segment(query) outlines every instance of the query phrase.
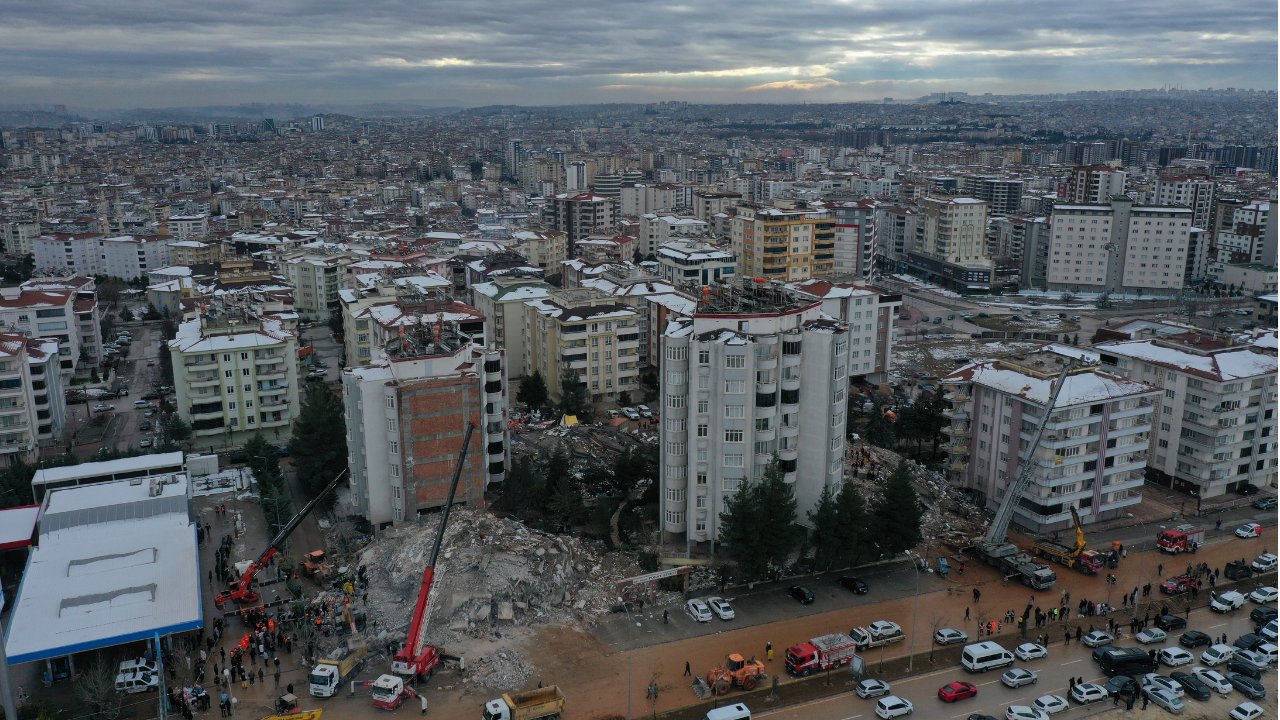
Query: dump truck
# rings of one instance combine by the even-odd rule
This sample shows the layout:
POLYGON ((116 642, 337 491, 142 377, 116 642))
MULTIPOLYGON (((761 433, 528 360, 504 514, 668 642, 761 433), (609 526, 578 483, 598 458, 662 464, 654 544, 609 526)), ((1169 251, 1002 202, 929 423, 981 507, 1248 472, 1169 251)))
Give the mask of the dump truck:
POLYGON ((886 620, 876 620, 865 628, 857 627, 850 630, 848 634, 854 642, 857 651, 864 651, 868 649, 892 644, 904 640, 905 636, 899 624, 886 620))
POLYGON ((1034 558, 1014 545, 1006 543, 1000 546, 980 545, 978 555, 984 562, 996 568, 1008 578, 1013 578, 1034 589, 1043 590, 1052 587, 1056 581, 1056 575, 1048 566, 1036 562, 1034 558))
POLYGON ((340 685, 358 672, 371 652, 367 645, 359 644, 354 647, 344 646, 328 656, 319 660, 309 675, 309 693, 315 697, 332 697, 337 693, 340 685))
POLYGON ((855 657, 856 643, 849 635, 842 633, 834 633, 810 639, 787 648, 784 656, 786 671, 800 677, 846 665, 855 657))
POLYGON ((1035 543, 1031 549, 1034 554, 1040 557, 1077 570, 1085 574, 1096 574, 1105 568, 1105 558, 1101 553, 1091 550, 1081 550, 1078 555, 1076 549, 1056 542, 1042 540, 1035 543))
POLYGON ((556 685, 522 692, 505 693, 499 698, 492 699, 485 704, 483 715, 484 720, 553 720, 559 717, 565 705, 565 697, 556 685))
POLYGON ((1161 531, 1157 536, 1156 543, 1159 550, 1173 554, 1184 552, 1196 552, 1204 542, 1204 528, 1188 524, 1184 524, 1171 529, 1161 531))

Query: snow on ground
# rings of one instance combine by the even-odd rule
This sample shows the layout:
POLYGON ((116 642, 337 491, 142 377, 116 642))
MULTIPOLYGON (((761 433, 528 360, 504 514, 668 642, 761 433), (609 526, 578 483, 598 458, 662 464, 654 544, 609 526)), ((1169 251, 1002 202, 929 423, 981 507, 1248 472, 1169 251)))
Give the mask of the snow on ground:
POLYGON ((940 287, 909 275, 900 274, 890 276, 896 279, 922 289, 925 289, 935 294, 945 297, 962 298, 961 294, 940 287))

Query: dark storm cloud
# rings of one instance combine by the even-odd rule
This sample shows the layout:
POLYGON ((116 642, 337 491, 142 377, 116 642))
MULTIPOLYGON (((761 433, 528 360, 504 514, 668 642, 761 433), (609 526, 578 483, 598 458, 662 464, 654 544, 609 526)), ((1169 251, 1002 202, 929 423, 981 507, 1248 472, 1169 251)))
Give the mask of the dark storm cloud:
POLYGON ((676 98, 713 101, 838 100, 917 95, 938 90, 1024 92, 1161 86, 1276 88, 1275 3, 1180 2, 1123 4, 1102 0, 1072 2, 806 2, 704 0, 700 2, 552 3, 529 0, 489 0, 471 3, 387 0, 276 0, 270 3, 115 0, 97 3, 53 0, 8 7, 0 31, 0 95, 7 102, 63 102, 78 105, 169 105, 245 101, 519 103, 527 104, 676 98))

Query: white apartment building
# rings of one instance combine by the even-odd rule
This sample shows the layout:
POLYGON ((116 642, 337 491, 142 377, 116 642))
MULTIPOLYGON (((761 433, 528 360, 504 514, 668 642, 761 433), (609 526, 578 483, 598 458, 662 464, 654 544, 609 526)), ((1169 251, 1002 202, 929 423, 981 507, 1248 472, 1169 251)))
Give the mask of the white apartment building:
POLYGON ((171 265, 173 252, 169 244, 170 238, 162 236, 144 236, 123 235, 105 238, 101 242, 102 259, 101 274, 126 280, 145 278, 150 271, 171 265))
POLYGON ((1123 292, 1147 292, 1158 294, 1179 292, 1184 284, 1193 242, 1198 242, 1204 231, 1191 226, 1191 208, 1137 206, 1128 196, 1113 196, 1107 205, 1057 205, 1053 208, 1047 275, 1048 290, 1060 291, 1123 292))
MULTIPOLYGON (((38 457, 38 442, 37 438, 39 423, 36 416, 36 407, 33 394, 33 379, 28 354, 29 340, 25 336, 9 333, 0 333, 0 455, 9 465, 18 462, 32 462, 38 457)), ((60 396, 57 402, 64 402, 60 396)))
POLYGON ((168 231, 169 235, 180 240, 208 235, 209 225, 209 217, 207 213, 188 215, 170 215, 167 220, 168 231))
POLYGON ((1192 226, 1207 230, 1211 228, 1215 203, 1216 183, 1206 177, 1194 176, 1170 176, 1157 178, 1153 194, 1154 206, 1184 206, 1192 209, 1192 226))
POLYGON ((495 277, 492 281, 472 285, 472 305, 485 317, 492 336, 492 345, 505 349, 509 379, 514 380, 522 378, 528 359, 528 344, 525 330, 527 302, 537 300, 546 299, 555 288, 549 284, 535 278, 509 277, 495 277))
POLYGON ((32 249, 35 273, 45 275, 63 275, 70 274, 99 275, 105 272, 102 247, 103 235, 95 233, 55 233, 36 237, 32 242, 32 249))
POLYGON ((823 311, 826 315, 844 322, 848 328, 848 374, 851 380, 859 379, 877 383, 887 381, 893 348, 896 341, 894 321, 902 305, 902 294, 886 292, 858 282, 816 279, 790 285, 803 297, 811 297, 821 301, 823 311))
POLYGON ((677 287, 689 285, 708 285, 719 281, 723 278, 731 279, 734 274, 737 260, 733 253, 704 241, 691 240, 687 241, 672 241, 661 244, 657 250, 659 274, 663 279, 677 287))
MULTIPOLYGON (((63 385, 68 386, 79 362, 83 340, 76 311, 77 293, 66 289, 35 290, 22 287, 0 288, 0 325, 6 332, 17 333, 28 337, 49 339, 58 342, 57 352, 63 385)), ((95 347, 100 356, 101 348, 100 341, 95 347)), ((92 337, 98 337, 96 331, 92 337)))
POLYGON ((528 350, 524 374, 541 373, 553 398, 562 393, 560 375, 566 369, 574 371, 585 385, 593 402, 617 397, 620 392, 630 392, 638 386, 639 364, 641 341, 639 327, 642 316, 638 309, 620 303, 614 298, 594 288, 552 290, 547 297, 526 302, 525 333, 528 350))
POLYGON ((906 262, 916 273, 953 290, 964 292, 975 291, 982 292, 989 291, 995 282, 993 264, 986 250, 986 230, 989 205, 980 199, 959 197, 946 198, 924 197, 919 204, 919 235, 913 249, 906 251, 906 262))
POLYGON ((674 240, 698 237, 705 235, 709 232, 709 223, 694 217, 666 214, 645 213, 639 216, 639 252, 647 257, 656 253, 659 247, 674 240))
POLYGON ((992 218, 988 228, 988 252, 995 261, 1005 260, 1016 263, 1019 268, 1020 286, 1044 289, 1048 264, 1050 232, 1049 218, 1045 217, 1010 217, 992 218))
POLYGON ((33 244, 35 239, 41 235, 40 223, 34 220, 26 221, 11 221, 0 224, 0 240, 3 240, 3 247, 5 252, 15 255, 28 255, 33 253, 33 244))
POLYGON ((568 256, 568 242, 566 233, 554 230, 520 230, 512 233, 511 237, 517 251, 527 259, 530 264, 546 271, 556 269, 568 256))
POLYGON ((834 272, 838 275, 867 276, 872 269, 872 262, 875 255, 877 204, 875 200, 858 200, 858 201, 826 203, 835 220, 835 257, 834 272))
POLYGON ((665 542, 683 542, 689 552, 705 553, 715 548, 726 499, 747 483, 759 479, 776 454, 797 501, 797 522, 805 525, 824 488, 837 489, 843 480, 848 373, 848 329, 843 323, 824 317, 821 303, 797 296, 784 288, 747 283, 717 288, 692 316, 671 319, 662 338, 660 480, 659 520, 665 542))
MULTIPOLYGON (((30 402, 35 422, 35 440, 40 447, 51 447, 61 442, 67 412, 65 391, 59 364, 59 345, 54 339, 28 338, 26 355, 30 377, 30 402)), ((83 408, 80 412, 89 412, 83 408)))
POLYGON ((341 312, 341 300, 339 296, 345 277, 345 267, 355 261, 355 256, 333 245, 304 246, 296 251, 283 254, 277 262, 279 272, 287 278, 294 291, 295 311, 306 320, 317 322, 327 322, 330 316, 341 312))
POLYGON ((417 328, 379 348, 371 365, 344 370, 342 395, 347 418, 364 418, 364 422, 347 422, 350 481, 358 512, 377 527, 413 520, 421 511, 445 505, 468 423, 475 425, 454 502, 482 508, 487 485, 504 481, 510 455, 507 425, 509 407, 504 355, 500 349, 485 349, 451 327, 440 329, 417 328))
POLYGON ((1073 204, 1106 204, 1112 195, 1124 195, 1127 176, 1125 172, 1105 165, 1074 166, 1064 193, 1060 193, 1061 199, 1073 204))
POLYGON ((1118 517, 1141 500, 1156 388, 1091 366, 1076 368, 1068 375, 1053 407, 1047 409, 1052 389, 1068 358, 1053 351, 1040 351, 1016 360, 987 361, 968 365, 944 377, 941 384, 952 407, 943 413, 952 423, 944 430, 951 438, 944 448, 950 457, 947 468, 952 484, 978 491, 991 511, 1001 506, 1006 490, 1026 464, 1032 464, 1032 482, 1015 508, 1015 524, 1038 534, 1071 527, 1071 510, 1075 508, 1085 524, 1118 517), (1049 419, 1038 447, 1028 448, 1037 427, 1049 410, 1049 419))
POLYGON ((1272 212, 1272 203, 1265 201, 1253 201, 1234 209, 1227 228, 1217 234, 1217 254, 1212 260, 1218 264, 1258 262, 1271 264, 1276 262, 1276 247, 1268 247, 1268 227, 1272 212))
POLYGON ((620 189, 620 213, 625 216, 636 216, 690 206, 691 191, 690 187, 669 183, 637 184, 624 184, 620 189))
POLYGON ((292 423, 299 410, 296 336, 284 328, 282 321, 270 316, 255 316, 243 307, 223 306, 206 310, 201 316, 184 321, 169 344, 174 371, 177 414, 192 426, 195 445, 221 442, 230 447, 241 444, 260 430, 271 441, 287 441, 292 423))
POLYGON ((1231 338, 1204 333, 1188 333, 1151 339, 1099 344, 1096 348, 1104 367, 1160 388, 1148 463, 1153 482, 1204 498, 1221 495, 1245 483, 1264 485, 1274 481, 1277 473, 1277 360, 1275 351, 1265 352, 1254 346, 1234 345, 1231 338))
POLYGON ((902 206, 890 205, 881 205, 877 207, 873 233, 877 254, 902 262, 906 261, 908 253, 915 249, 915 245, 920 231, 920 215, 916 210, 902 206))
MULTIPOLYGON (((24 282, 21 287, 23 292, 42 293, 71 293, 69 315, 74 318, 75 337, 78 348, 75 355, 75 364, 79 364, 80 354, 87 354, 87 360, 92 365, 100 364, 103 359, 103 339, 101 335, 101 309, 98 302, 95 279, 85 276, 76 276, 67 278, 37 278, 24 282)), ((23 332, 29 332, 36 337, 48 337, 59 340, 60 345, 70 346, 70 340, 62 340, 60 329, 55 322, 51 324, 36 323, 34 331, 30 331, 30 326, 23 328, 23 332)), ((22 327, 20 315, 7 314, 0 303, 0 323, 14 319, 14 327, 22 327)), ((31 296, 41 302, 56 300, 53 295, 31 296)))

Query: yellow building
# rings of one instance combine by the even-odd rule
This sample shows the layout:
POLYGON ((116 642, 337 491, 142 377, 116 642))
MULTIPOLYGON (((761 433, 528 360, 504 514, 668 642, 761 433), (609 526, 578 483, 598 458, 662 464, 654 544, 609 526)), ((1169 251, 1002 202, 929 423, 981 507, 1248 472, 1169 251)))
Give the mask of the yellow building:
POLYGON ((168 243, 172 253, 172 264, 187 267, 200 264, 214 263, 221 259, 221 245, 217 242, 202 242, 194 240, 180 240, 168 243))
POLYGON ((619 303, 616 298, 594 288, 578 288, 551 292, 547 297, 526 302, 526 336, 528 344, 525 376, 540 371, 552 396, 559 397, 562 390, 560 374, 566 369, 574 370, 585 385, 593 401, 617 397, 618 392, 638 390, 640 332, 640 313, 635 309, 619 303))
POLYGON ((786 209, 774 207, 739 206, 731 224, 731 238, 734 252, 738 257, 738 275, 786 282, 794 282, 832 274, 835 268, 835 221, 828 212, 803 209, 786 209))

